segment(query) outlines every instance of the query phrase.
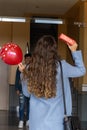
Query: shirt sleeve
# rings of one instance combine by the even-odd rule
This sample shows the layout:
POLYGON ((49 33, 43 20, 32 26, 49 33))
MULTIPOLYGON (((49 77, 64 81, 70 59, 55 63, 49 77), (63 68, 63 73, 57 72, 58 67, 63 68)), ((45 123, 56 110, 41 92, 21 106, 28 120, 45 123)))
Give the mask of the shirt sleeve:
POLYGON ((68 63, 67 63, 64 59, 62 63, 64 75, 67 77, 73 77, 71 78, 76 77, 80 77, 84 75, 85 75, 86 71, 86 69, 84 65, 83 58, 82 60, 82 55, 81 51, 74 51, 76 52, 72 52, 72 56, 74 61, 74 65, 72 65, 68 63))
POLYGON ((21 83, 20 76, 20 72, 18 68, 17 68, 16 72, 15 81, 15 88, 16 92, 17 90, 21 91, 21 83))
POLYGON ((23 94, 27 97, 30 97, 30 92, 29 94, 27 83, 27 79, 25 79, 23 78, 23 74, 21 73, 20 75, 22 87, 23 94))

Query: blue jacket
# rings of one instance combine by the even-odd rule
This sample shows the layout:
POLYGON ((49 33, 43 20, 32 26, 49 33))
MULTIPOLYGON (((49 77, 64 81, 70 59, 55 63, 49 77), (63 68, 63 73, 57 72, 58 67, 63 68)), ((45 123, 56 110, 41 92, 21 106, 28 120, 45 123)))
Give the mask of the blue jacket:
POLYGON ((21 93, 22 91, 22 87, 21 83, 20 74, 21 73, 17 67, 15 79, 15 88, 16 92, 18 89, 21 93))
MULTIPOLYGON (((42 98, 38 98, 34 96, 35 95, 29 93, 27 87, 27 81, 23 80, 22 79, 23 88, 23 92, 26 96, 30 96, 30 109, 29 126, 29 130, 63 130, 63 125, 64 111, 63 100, 61 79, 61 75, 60 66, 58 66, 57 71, 58 73, 56 77, 57 82, 56 83, 57 88, 56 97, 54 98, 48 99, 42 98)), ((79 77, 83 76, 86 72, 82 58, 82 56, 81 51, 74 51, 76 52, 72 52, 72 56, 75 63, 75 66, 73 66, 68 63, 64 60, 61 61, 63 70, 64 82, 64 88, 66 100, 67 114, 67 115, 71 115, 72 113, 72 100, 70 87, 69 78, 72 77, 79 77)))

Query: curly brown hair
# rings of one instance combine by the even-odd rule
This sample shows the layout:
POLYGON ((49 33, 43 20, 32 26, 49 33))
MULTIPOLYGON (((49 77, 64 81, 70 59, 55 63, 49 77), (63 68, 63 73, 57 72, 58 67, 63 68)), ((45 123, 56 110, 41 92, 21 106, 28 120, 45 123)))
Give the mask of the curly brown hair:
POLYGON ((58 51, 57 47, 57 43, 54 38, 53 36, 48 35, 44 35, 44 36, 40 38, 40 41, 39 39, 36 45, 36 47, 32 56, 32 64, 31 62, 29 67, 28 74, 29 75, 28 78, 29 78, 28 87, 29 92, 30 92, 36 96, 39 97, 43 97, 48 98, 55 97, 56 95, 56 80, 57 68, 56 70, 57 66, 58 56, 57 51, 58 51))

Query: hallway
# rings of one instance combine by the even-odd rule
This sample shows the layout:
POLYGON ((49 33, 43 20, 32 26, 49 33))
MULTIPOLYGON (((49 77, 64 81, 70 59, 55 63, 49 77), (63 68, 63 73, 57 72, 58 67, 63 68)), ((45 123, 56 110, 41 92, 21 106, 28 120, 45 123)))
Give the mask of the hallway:
POLYGON ((10 112, 12 111, 8 112, 10 111, 0 111, 0 130, 27 130, 29 129, 24 126, 24 128, 22 129, 18 129, 18 126, 17 128, 18 124, 18 118, 15 112, 10 112))

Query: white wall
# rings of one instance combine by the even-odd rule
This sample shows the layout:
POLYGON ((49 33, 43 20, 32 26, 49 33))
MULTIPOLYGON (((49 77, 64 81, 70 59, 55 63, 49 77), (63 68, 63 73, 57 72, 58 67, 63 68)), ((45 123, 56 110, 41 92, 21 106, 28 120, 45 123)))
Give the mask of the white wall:
POLYGON ((0 110, 8 110, 9 102, 9 91, 8 78, 8 65, 7 65, 4 63, 3 62, 0 58, 0 110))

